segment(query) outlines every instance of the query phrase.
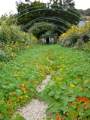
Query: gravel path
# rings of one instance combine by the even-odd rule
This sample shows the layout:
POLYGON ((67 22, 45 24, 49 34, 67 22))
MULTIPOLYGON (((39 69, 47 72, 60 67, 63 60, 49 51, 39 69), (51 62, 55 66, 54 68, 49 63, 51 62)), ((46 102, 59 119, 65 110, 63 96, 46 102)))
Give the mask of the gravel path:
MULTIPOLYGON (((24 117, 25 119, 26 120, 45 120, 46 116, 46 110, 48 106, 46 103, 37 99, 33 99, 30 103, 19 110, 20 115, 24 117)), ((48 75, 45 80, 43 80, 41 84, 37 87, 37 91, 40 92, 44 90, 44 89, 47 85, 51 78, 51 77, 52 76, 48 75)))
POLYGON ((48 75, 45 80, 43 80, 41 84, 37 87, 37 91, 40 92, 42 92, 48 84, 51 79, 51 77, 52 76, 48 75))

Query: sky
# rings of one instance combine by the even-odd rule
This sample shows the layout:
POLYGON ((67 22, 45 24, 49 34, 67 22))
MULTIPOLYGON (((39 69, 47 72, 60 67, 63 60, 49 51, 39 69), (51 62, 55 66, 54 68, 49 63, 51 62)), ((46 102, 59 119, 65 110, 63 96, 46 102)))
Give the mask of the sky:
MULTIPOLYGON (((17 9, 16 11, 16 1, 25 1, 23 0, 1 0, 0 3, 0 16, 6 13, 7 13, 7 14, 11 12, 12 13, 16 13, 17 9)), ((90 8, 90 0, 74 0, 76 5, 76 8, 79 9, 85 9, 90 8)), ((46 2, 49 0, 40 0, 46 2)))

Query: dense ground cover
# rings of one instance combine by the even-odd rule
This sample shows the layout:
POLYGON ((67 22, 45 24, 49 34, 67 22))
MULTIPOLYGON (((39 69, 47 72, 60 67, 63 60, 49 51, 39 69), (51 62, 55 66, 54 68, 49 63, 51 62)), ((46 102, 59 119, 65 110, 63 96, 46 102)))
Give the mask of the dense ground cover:
POLYGON ((37 46, 27 48, 27 49, 22 52, 18 53, 18 54, 14 60, 12 60, 7 63, 1 62, 0 65, 0 119, 3 120, 10 120, 10 118, 16 109, 20 106, 24 104, 28 101, 35 97, 38 97, 38 95, 35 89, 38 84, 43 80, 47 73, 52 75, 52 80, 46 88, 39 96, 41 98, 49 103, 49 107, 47 112, 53 114, 50 116, 55 117, 52 115, 56 115, 56 113, 60 113, 61 116, 66 120, 72 120, 77 119, 77 117, 81 120, 89 120, 90 116, 90 104, 89 106, 90 100, 89 102, 90 96, 89 92, 90 90, 90 54, 89 52, 81 51, 71 48, 66 48, 62 47, 59 45, 51 45, 47 46, 47 45, 43 46, 35 45, 37 46))
POLYGON ((49 107, 47 111, 47 115, 52 118, 52 117, 56 116, 57 113, 60 113, 62 119, 67 120, 74 120, 78 119, 83 120, 89 120, 90 118, 90 79, 90 53, 85 52, 83 51, 79 51, 74 49, 62 48, 60 46, 56 46, 52 47, 53 54, 49 55, 50 65, 53 71, 52 74, 52 80, 46 88, 41 94, 42 98, 48 102, 49 103, 49 107))
POLYGON ((42 49, 42 47, 37 47, 31 48, 31 47, 21 53, 17 55, 16 59, 11 61, 6 64, 2 62, 1 61, 0 68, 0 119, 5 120, 10 120, 9 116, 11 116, 16 108, 20 105, 24 103, 28 100, 35 96, 36 98, 36 93, 35 89, 36 85, 38 85, 40 81, 44 79, 45 74, 47 74, 48 70, 47 71, 48 67, 47 67, 49 64, 47 59, 45 59, 48 55, 48 50, 49 48, 45 49, 47 48, 42 49))

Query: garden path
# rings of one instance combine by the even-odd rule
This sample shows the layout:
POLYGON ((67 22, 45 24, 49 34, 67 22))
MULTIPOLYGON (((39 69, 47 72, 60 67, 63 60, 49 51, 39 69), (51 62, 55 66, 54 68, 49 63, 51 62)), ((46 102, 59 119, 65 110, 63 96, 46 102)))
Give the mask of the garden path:
MULTIPOLYGON (((46 110, 48 106, 45 102, 41 101, 38 99, 33 99, 30 103, 19 110, 20 115, 24 117, 25 119, 26 120, 45 120, 46 116, 46 110)), ((42 83, 38 86, 36 90, 37 90, 38 93, 44 90, 44 89, 48 84, 51 79, 51 75, 47 75, 46 79, 42 81, 42 83)))

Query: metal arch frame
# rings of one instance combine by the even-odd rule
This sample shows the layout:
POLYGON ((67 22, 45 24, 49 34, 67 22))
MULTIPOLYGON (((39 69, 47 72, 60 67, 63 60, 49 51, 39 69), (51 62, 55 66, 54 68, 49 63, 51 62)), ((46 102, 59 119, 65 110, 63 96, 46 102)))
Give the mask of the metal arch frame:
POLYGON ((26 24, 26 25, 23 25, 23 28, 25 28, 26 29, 28 26, 31 27, 35 23, 39 21, 43 21, 44 20, 45 21, 46 20, 47 22, 51 22, 60 27, 61 29, 66 30, 64 27, 61 26, 65 26, 67 28, 70 27, 71 24, 67 23, 66 21, 63 20, 58 18, 58 17, 39 17, 39 18, 34 19, 26 24), (59 24, 55 24, 55 22, 59 24), (61 25, 61 22, 63 25, 61 25), (59 25, 60 24, 60 25, 59 25))
MULTIPOLYGON (((52 9, 48 8, 44 8, 46 9, 37 9, 29 11, 19 16, 19 17, 17 18, 22 17, 26 14, 28 14, 33 13, 33 14, 37 12, 44 11, 53 11, 51 12, 56 11, 56 13, 59 12, 64 11, 62 12, 66 12, 70 15, 73 15, 77 17, 78 17, 75 13, 75 11, 71 10, 69 11, 68 9, 67 11, 63 9, 58 8, 56 9, 50 8, 52 9), (72 12, 71 13, 71 11, 72 11, 72 12)), ((27 10, 27 9, 26 8, 26 10, 27 10)))
MULTIPOLYGON (((66 28, 57 26, 55 23, 51 23, 55 25, 55 31, 60 32, 58 33, 62 33, 67 30, 66 28)), ((38 23, 40 23, 39 21, 38 23)), ((35 24, 35 23, 34 22, 34 24, 35 24)))
MULTIPOLYGON (((31 9, 35 8, 30 6, 21 11, 24 12, 27 10, 31 10, 29 9, 33 10, 31 9)), ((46 6, 45 10, 46 9, 55 9, 50 7, 51 6, 46 6)), ((35 10, 39 8, 43 8, 39 6, 35 7, 36 9, 35 10)), ((63 9, 64 11, 64 8, 60 6, 59 9, 63 9)))
POLYGON ((61 34, 62 33, 65 31, 67 30, 65 29, 66 30, 62 30, 60 29, 62 28, 58 27, 54 30, 61 34))
POLYGON ((63 13, 60 14, 60 12, 62 12, 68 15, 74 17, 78 18, 79 17, 74 10, 68 10, 70 9, 64 10, 66 9, 59 7, 61 8, 55 8, 57 9, 53 8, 49 8, 49 7, 44 8, 40 8, 38 7, 35 9, 34 10, 32 9, 34 7, 28 8, 27 8, 23 10, 21 15, 19 14, 18 18, 22 18, 26 15, 32 14, 39 14, 40 12, 43 13, 47 13, 42 15, 44 16, 42 17, 41 18, 42 14, 39 15, 39 17, 36 15, 38 17, 36 18, 33 17, 32 20, 29 20, 31 21, 25 24, 24 23, 22 27, 25 31, 26 28, 26 31, 32 26, 36 23, 39 22, 44 21, 49 22, 55 24, 56 28, 56 31, 60 33, 62 33, 66 31, 68 27, 69 28, 70 27, 72 23, 69 22, 71 21, 67 19, 67 21, 63 19, 65 18, 60 15, 63 15, 61 14, 63 13), (52 16, 50 17, 49 18, 49 14, 47 14, 49 11, 52 16), (53 13, 55 14, 52 14, 53 13), (61 19, 60 17, 61 16, 61 19))
MULTIPOLYGON (((51 19, 52 21, 57 21, 58 22, 58 26, 60 26, 59 29, 61 28, 61 29, 64 29, 61 26, 66 26, 66 28, 68 27, 69 28, 69 26, 71 26, 70 22, 67 22, 67 21, 61 18, 60 18, 60 16, 58 18, 57 15, 55 16, 55 14, 54 14, 52 17, 49 17, 47 15, 43 17, 39 17, 35 19, 34 17, 31 21, 26 24, 26 25, 23 25, 23 27, 22 28, 26 28, 26 26, 30 26, 30 24, 33 24, 33 22, 35 23, 34 21, 36 21, 37 22, 37 20, 39 20, 42 21, 41 19, 43 19, 43 21, 47 19, 48 20, 49 19, 49 23, 51 19), (63 25, 59 25, 61 22, 63 25), (55 16, 54 18, 53 16, 55 16), (47 17, 48 17, 48 18, 47 17)), ((53 11, 56 12, 56 15, 58 13, 59 14, 59 12, 64 11, 64 12, 67 12, 69 15, 73 15, 77 17, 79 16, 68 10, 68 11, 65 11, 63 9, 60 9, 58 7, 57 12, 56 9, 45 8, 45 9, 36 9, 29 12, 23 14, 21 16, 18 17, 22 17, 27 14, 33 13, 34 14, 35 13, 36 14, 36 12, 40 12, 41 10, 42 12, 48 11, 48 10, 50 11, 53 12, 53 11)), ((66 29, 64 31, 66 31, 66 29)), ((53 23, 54 23, 54 22, 53 23)))

